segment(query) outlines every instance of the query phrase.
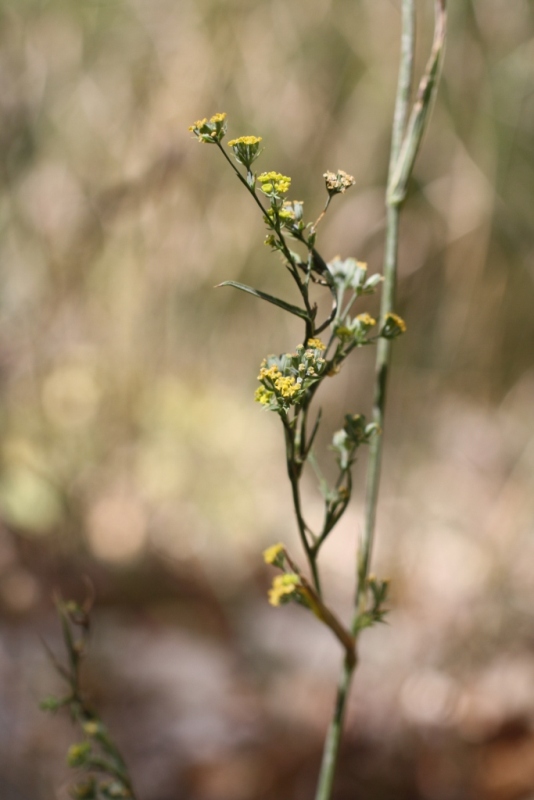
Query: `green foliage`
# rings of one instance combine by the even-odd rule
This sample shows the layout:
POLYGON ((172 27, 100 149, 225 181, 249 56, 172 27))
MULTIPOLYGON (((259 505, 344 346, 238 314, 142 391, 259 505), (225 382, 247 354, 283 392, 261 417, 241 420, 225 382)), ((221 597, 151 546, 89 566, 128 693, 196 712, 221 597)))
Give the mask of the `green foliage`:
POLYGON ((336 459, 341 470, 344 472, 350 469, 355 460, 358 447, 363 444, 369 444, 372 436, 379 432, 376 423, 372 423, 366 424, 366 418, 362 415, 346 415, 344 427, 333 435, 332 448, 336 454, 336 459))
POLYGON ((388 580, 380 580, 371 574, 365 581, 366 586, 367 608, 358 614, 355 626, 355 634, 366 628, 372 627, 376 623, 384 622, 388 611, 384 606, 387 600, 389 585, 388 580))

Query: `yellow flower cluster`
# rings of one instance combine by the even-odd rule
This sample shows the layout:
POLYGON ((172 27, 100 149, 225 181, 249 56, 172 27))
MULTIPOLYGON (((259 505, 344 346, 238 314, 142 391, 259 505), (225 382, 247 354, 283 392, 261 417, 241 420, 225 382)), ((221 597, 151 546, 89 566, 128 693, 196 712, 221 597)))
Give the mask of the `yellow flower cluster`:
POLYGON ((250 135, 246 135, 230 140, 228 144, 232 149, 235 157, 238 162, 246 167, 249 172, 252 164, 260 154, 260 143, 263 141, 261 137, 250 135))
MULTIPOLYGON (((258 376, 258 380, 270 379, 273 383, 275 389, 282 397, 289 398, 293 397, 300 387, 294 377, 290 376, 284 377, 276 365, 272 365, 270 368, 262 367, 258 376)), ((264 387, 260 387, 256 392, 256 400, 263 404, 267 404, 269 399, 266 397, 264 392, 258 392, 264 387)))
POLYGON ((300 387, 295 378, 291 376, 286 377, 280 376, 274 383, 275 388, 283 398, 291 398, 299 391, 300 387))
POLYGON ((274 578, 272 586, 269 592, 269 602, 271 605, 276 607, 280 605, 289 598, 289 596, 297 592, 300 584, 300 580, 298 575, 294 573, 286 573, 288 574, 279 575, 274 578))
POLYGON ((299 344, 294 353, 287 353, 278 357, 270 356, 261 362, 258 378, 262 385, 256 390, 255 397, 256 401, 272 410, 285 413, 289 407, 300 403, 307 390, 321 378, 326 366, 326 359, 321 355, 326 349, 325 345, 319 338, 310 338, 307 342, 307 347, 303 344, 299 344))
POLYGON ((195 130, 200 128, 204 126, 208 121, 207 117, 202 119, 203 120, 198 120, 191 125, 188 129, 191 132, 195 132, 195 130))
POLYGON ((272 172, 261 173, 258 177, 258 181, 262 184, 260 188, 267 195, 275 193, 280 194, 284 194, 289 190, 291 183, 291 178, 276 172, 270 171, 272 172))
POLYGON ((226 113, 220 112, 212 116, 209 120, 205 118, 198 120, 189 127, 189 131, 193 132, 197 137, 200 142, 207 143, 220 143, 226 132, 226 113))
POLYGON ((263 365, 267 364, 265 358, 262 362, 260 369, 260 372, 258 376, 258 380, 262 380, 268 378, 274 381, 277 377, 281 375, 279 368, 273 364, 271 367, 267 368, 263 365))
POLYGON ((307 346, 310 348, 317 349, 322 351, 326 350, 326 345, 318 338, 310 338, 307 342, 307 346))
MULTIPOLYGON (((291 222, 295 221, 295 213, 290 203, 285 203, 281 209, 277 206, 269 208, 267 212, 268 217, 272 219, 276 217, 284 223, 291 222)), ((263 187, 261 187, 263 191, 263 187)))
POLYGON ((254 399, 262 405, 268 406, 272 398, 274 393, 263 386, 259 386, 255 392, 254 399))
POLYGON ((229 141, 227 146, 233 147, 239 145, 244 145, 249 146, 258 144, 262 141, 262 137, 251 136, 243 136, 229 141))
POLYGON ((391 312, 386 315, 386 322, 389 320, 395 324, 399 329, 401 333, 406 332, 407 327, 405 321, 398 315, 392 312, 391 312))
POLYGON ((365 312, 358 315, 356 319, 360 321, 364 326, 369 327, 376 325, 376 321, 369 313, 365 312))
POLYGON ((287 221, 291 221, 295 219, 295 214, 292 208, 289 208, 284 205, 278 212, 278 217, 282 220, 287 221))
POLYGON ((368 342, 367 336, 369 329, 376 325, 376 321, 369 313, 365 312, 356 316, 352 322, 349 317, 344 325, 336 324, 334 332, 339 339, 345 342, 355 342, 360 345, 368 342))
POLYGON ((285 547, 282 543, 278 543, 271 546, 264 551, 263 556, 264 560, 266 564, 275 564, 279 557, 284 555, 285 551, 285 547))

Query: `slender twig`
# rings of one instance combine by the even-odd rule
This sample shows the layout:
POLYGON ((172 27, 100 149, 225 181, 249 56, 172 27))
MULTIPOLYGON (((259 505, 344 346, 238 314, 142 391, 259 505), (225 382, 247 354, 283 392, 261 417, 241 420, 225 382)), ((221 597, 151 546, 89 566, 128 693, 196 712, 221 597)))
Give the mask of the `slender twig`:
MULTIPOLYGON (((414 0, 403 0, 403 27, 401 64, 394 120, 386 200, 387 210, 387 223, 384 265, 384 281, 381 302, 381 325, 394 309, 397 271, 399 222, 401 207, 405 199, 407 182, 412 170, 430 112, 437 87, 438 69, 442 58, 446 27, 446 0, 435 0, 435 25, 432 52, 425 72, 420 82, 416 99, 409 117, 409 105, 415 37, 415 21, 414 0)), ((361 608, 366 579, 369 569, 374 536, 381 464, 388 372, 391 354, 391 340, 380 338, 377 347, 373 419, 380 431, 371 444, 368 466, 364 532, 361 541, 360 563, 358 569, 357 612, 361 608)))
POLYGON ((332 195, 329 194, 324 207, 316 221, 313 224, 311 228, 311 232, 315 232, 318 226, 326 214, 327 211, 332 198, 332 195))
MULTIPOLYGON (((314 311, 310 303, 309 298, 307 283, 302 281, 298 272, 298 265, 286 242, 278 224, 274 229, 282 248, 282 252, 287 262, 292 276, 296 283, 302 297, 308 317, 306 324, 306 338, 312 338, 315 332, 314 323, 314 311)), ((255 190, 232 161, 222 146, 220 142, 216 142, 217 146, 232 169, 240 181, 246 188, 259 208, 264 218, 267 216, 267 211, 262 204, 257 195, 255 190)), ((324 261, 316 251, 312 249, 312 253, 314 257, 320 265, 324 266, 324 261)), ((302 237, 299 237, 301 241, 304 241, 302 237)), ((251 174, 249 169, 247 174, 251 174)))
MULTIPOLYGON (((395 297, 400 209, 406 195, 406 187, 430 112, 438 81, 446 28, 445 0, 435 0, 435 30, 431 56, 421 82, 410 117, 409 112, 415 44, 415 0, 403 0, 400 66, 393 125, 386 201, 387 207, 387 223, 384 265, 384 282, 381 304, 381 327, 385 322, 387 315, 393 311, 395 297)), ((373 419, 380 429, 372 442, 369 456, 364 530, 361 538, 357 566, 357 585, 354 614, 351 631, 357 639, 359 620, 365 609, 370 562, 374 535, 380 473, 387 380, 391 349, 390 339, 380 338, 377 350, 373 419)), ((330 800, 331 796, 343 725, 353 673, 357 662, 357 657, 353 663, 344 661, 338 687, 333 717, 327 734, 315 800, 330 800)))
POLYGON ((325 605, 320 595, 310 584, 306 578, 300 571, 292 559, 288 552, 284 548, 284 558, 294 574, 298 575, 300 581, 300 585, 305 594, 307 603, 315 615, 325 624, 330 628, 345 650, 345 657, 348 663, 353 664, 355 660, 355 638, 353 633, 346 628, 328 606, 325 605))
POLYGON ((316 538, 305 521, 303 516, 301 504, 299 481, 302 468, 302 463, 297 462, 295 451, 295 430, 291 423, 285 416, 281 416, 283 421, 286 445, 286 456, 287 470, 292 492, 292 499, 300 537, 311 571, 316 592, 321 598, 321 586, 316 557, 313 547, 316 538), (312 541, 311 545, 307 535, 311 535, 312 541))
POLYGON ((56 598, 56 604, 68 658, 68 666, 63 666, 45 643, 45 648, 58 673, 64 678, 69 688, 68 694, 61 698, 48 698, 42 703, 43 708, 53 712, 63 707, 69 708, 72 720, 80 724, 85 736, 85 741, 70 748, 68 759, 70 766, 83 769, 89 777, 89 783, 74 787, 72 797, 82 796, 78 791, 81 786, 92 794, 83 793, 84 797, 104 797, 104 783, 99 788, 96 784, 94 773, 102 773, 104 778, 110 778, 119 783, 120 796, 132 800, 136 797, 126 764, 118 748, 109 735, 98 715, 88 704, 81 686, 80 673, 81 662, 85 653, 90 624, 89 612, 93 597, 89 596, 85 603, 81 605, 56 598))

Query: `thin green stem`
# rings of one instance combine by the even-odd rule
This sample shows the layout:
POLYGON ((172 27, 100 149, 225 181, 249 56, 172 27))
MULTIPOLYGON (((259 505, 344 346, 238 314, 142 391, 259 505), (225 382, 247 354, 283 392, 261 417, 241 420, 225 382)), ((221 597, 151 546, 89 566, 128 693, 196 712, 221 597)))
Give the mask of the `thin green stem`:
MULTIPOLYGON (((361 542, 358 563, 358 585, 356 597, 356 615, 360 612, 366 588, 374 537, 382 453, 387 381, 391 350, 391 339, 380 338, 377 345, 373 415, 373 420, 380 430, 371 442, 368 464, 364 530, 361 542)), ((415 9, 414 0, 403 0, 403 26, 401 44, 401 60, 393 125, 388 181, 389 185, 397 165, 409 112, 415 42, 415 9)), ((385 323, 386 316, 394 310, 397 274, 400 202, 395 202, 387 195, 387 217, 384 262, 384 281, 381 300, 380 327, 385 323)))
POLYGON ((326 737, 316 795, 316 800, 330 800, 337 764, 339 750, 347 704, 353 674, 357 661, 353 665, 345 658, 338 686, 334 712, 326 737))
MULTIPOLYGON (((394 118, 386 200, 387 210, 387 223, 384 262, 384 282, 381 303, 380 326, 384 324, 387 315, 394 310, 397 276, 398 246, 400 211, 406 196, 406 188, 430 113, 437 86, 444 48, 446 25, 446 0, 435 0, 435 23, 432 50, 425 72, 419 84, 416 100, 409 112, 415 42, 415 17, 414 0, 403 0, 403 26, 401 50, 401 62, 394 118)), ((356 598, 356 615, 365 603, 366 584, 369 571, 374 537, 381 468, 387 383, 391 353, 391 340, 382 338, 378 341, 376 362, 373 419, 380 431, 371 444, 368 464, 364 530, 362 538, 358 563, 358 586, 356 598)))
MULTIPOLYGON (((395 168, 401 147, 409 109, 415 44, 415 0, 402 0, 402 27, 400 65, 393 125, 388 183, 395 168)), ((364 532, 360 546, 357 569, 357 587, 352 629, 356 633, 359 614, 364 610, 366 586, 374 534, 382 449, 382 432, 374 437, 369 456, 368 477, 364 532)), ((331 796, 348 696, 354 670, 345 661, 338 687, 333 717, 327 734, 315 800, 330 800, 331 796)), ((381 305, 381 326, 393 306, 395 293, 398 239, 399 205, 388 205, 384 274, 384 283, 381 305)), ((373 417, 382 430, 385 405, 385 393, 390 352, 390 340, 382 339, 378 343, 373 417)))
MULTIPOLYGON (((310 303, 307 284, 300 279, 293 255, 288 247, 279 225, 273 228, 279 240, 283 254, 289 265, 291 274, 295 281, 302 297, 309 319, 306 324, 306 338, 312 338, 314 335, 314 313, 310 303)), ((261 211, 263 218, 267 217, 267 211, 259 200, 255 190, 235 165, 222 146, 220 142, 216 142, 217 145, 223 156, 229 164, 241 183, 245 186, 257 205, 261 211)))
POLYGON ((268 211, 264 208, 255 192, 242 174, 232 161, 222 146, 220 142, 217 142, 216 144, 224 157, 238 178, 243 184, 247 189, 260 209, 264 217, 268 211))
MULTIPOLYGON (((317 564, 317 560, 313 545, 308 541, 308 533, 310 530, 303 516, 302 511, 300 495, 299 479, 302 469, 302 464, 297 459, 295 436, 295 431, 290 422, 282 417, 284 428, 286 443, 286 454, 287 470, 292 492, 292 496, 295 514, 300 537, 309 565, 315 589, 320 598, 322 596, 320 578, 317 564)), ((315 538, 312 533, 313 540, 315 538)))

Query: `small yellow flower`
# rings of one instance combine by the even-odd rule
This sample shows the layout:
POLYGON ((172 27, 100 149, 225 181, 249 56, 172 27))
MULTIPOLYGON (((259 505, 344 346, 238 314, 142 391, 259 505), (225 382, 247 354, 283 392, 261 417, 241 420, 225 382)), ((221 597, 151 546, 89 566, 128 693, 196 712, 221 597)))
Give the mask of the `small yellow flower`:
POLYGON ((278 215, 279 219, 287 221, 293 220, 295 219, 295 215, 293 211, 289 209, 285 208, 283 208, 278 211, 278 215))
POLYGON ((258 376, 258 380, 269 379, 273 381, 280 377, 281 373, 279 369, 276 365, 272 365, 271 367, 267 368, 265 366, 261 366, 260 373, 258 376))
POLYGON ((260 145, 262 138, 257 136, 247 135, 231 140, 228 144, 233 150, 234 156, 238 162, 244 165, 249 170, 252 163, 260 154, 260 145))
POLYGON ((275 564, 279 557, 284 555, 285 551, 285 547, 282 543, 278 543, 267 548, 263 553, 263 557, 266 564, 275 564))
POLYGON ((254 398, 256 402, 258 402, 262 405, 268 406, 272 398, 274 393, 262 386, 261 386, 256 389, 254 398))
POLYGON ((402 333, 406 332, 407 327, 405 321, 398 315, 392 312, 391 312, 386 315, 386 322, 390 320, 399 328, 402 333))
POLYGON ((275 388, 282 396, 286 398, 291 398, 299 390, 299 386, 296 382, 295 378, 291 376, 285 377, 281 376, 275 380, 274 384, 275 388))
POLYGON ((258 177, 258 181, 261 183, 270 182, 284 177, 279 173, 272 171, 270 172, 265 172, 261 173, 258 177))
POLYGON ((196 121, 190 126, 189 126, 188 130, 195 133, 195 129, 199 129, 201 128, 208 122, 207 118, 204 118, 204 119, 196 121))
POLYGON ((244 145, 249 146, 258 144, 262 141, 262 137, 258 137, 250 135, 251 136, 243 136, 229 141, 227 146, 234 147, 241 144, 244 145))
POLYGON ((200 142, 205 143, 220 143, 224 137, 227 129, 226 120, 226 113, 220 112, 212 116, 209 120, 206 118, 196 121, 193 125, 189 126, 189 130, 195 134, 200 142))
POLYGON ((387 339, 394 339, 403 334, 406 330, 406 324, 400 316, 392 312, 390 312, 385 315, 384 323, 380 332, 380 336, 387 339))
POLYGON ((288 600, 291 595, 298 591, 300 583, 300 579, 298 575, 294 573, 289 573, 287 574, 279 575, 274 578, 271 589, 269 591, 268 595, 270 604, 276 607, 288 600))
POLYGON ((322 351, 326 350, 326 345, 318 338, 310 338, 307 342, 307 347, 317 349, 322 351))
POLYGON ((270 172, 261 173, 258 177, 258 182, 262 184, 260 188, 265 194, 269 195, 273 193, 282 194, 286 193, 289 189, 291 184, 291 178, 276 172, 272 171, 270 172))
POLYGON ((364 326, 369 327, 376 325, 376 321, 371 315, 366 312, 358 315, 356 319, 360 321, 364 326))

